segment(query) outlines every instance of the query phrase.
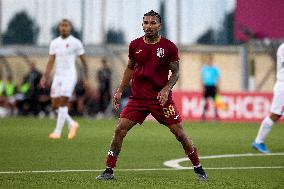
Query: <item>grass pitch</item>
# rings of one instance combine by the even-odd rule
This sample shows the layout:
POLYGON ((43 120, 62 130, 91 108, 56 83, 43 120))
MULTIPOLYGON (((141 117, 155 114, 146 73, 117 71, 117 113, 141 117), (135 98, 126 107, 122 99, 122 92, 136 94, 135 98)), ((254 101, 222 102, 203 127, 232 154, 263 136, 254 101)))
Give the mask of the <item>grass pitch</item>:
MULTIPOLYGON (((181 146, 167 128, 155 122, 146 122, 141 126, 134 127, 126 137, 115 174, 116 179, 108 182, 96 181, 95 177, 104 169, 104 162, 117 120, 101 120, 79 119, 80 127, 77 137, 71 141, 67 141, 67 131, 66 126, 61 140, 50 140, 47 136, 54 128, 55 120, 28 118, 9 118, 0 120, 0 188, 119 188, 219 188, 284 188, 284 156, 268 156, 210 159, 205 159, 201 161, 205 168, 217 168, 232 167, 232 169, 208 169, 207 173, 210 180, 206 183, 201 183, 195 180, 195 175, 192 170, 164 170, 163 162, 173 159, 181 158, 185 156, 181 146), (260 167, 256 169, 234 169, 239 167, 260 167), (36 172, 14 173, 20 171, 52 171, 50 172, 36 172), (55 170, 74 170, 69 172, 52 172, 55 170), (262 167, 273 167, 271 168, 260 168, 262 167)), ((253 123, 224 123, 220 122, 202 123, 183 123, 187 133, 191 136, 198 147, 200 156, 231 154, 258 153, 250 147, 260 125, 253 123)), ((284 130, 283 123, 275 125, 267 140, 267 146, 274 152, 284 152, 284 145, 283 138, 284 130)), ((189 162, 182 162, 181 166, 190 166, 189 162)))

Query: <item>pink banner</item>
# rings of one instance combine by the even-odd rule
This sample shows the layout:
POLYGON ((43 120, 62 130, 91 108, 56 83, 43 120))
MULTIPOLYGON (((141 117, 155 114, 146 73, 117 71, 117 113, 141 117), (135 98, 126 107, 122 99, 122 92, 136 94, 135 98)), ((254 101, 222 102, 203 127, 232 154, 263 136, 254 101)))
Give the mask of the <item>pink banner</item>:
POLYGON ((254 34, 258 38, 266 38, 283 39, 284 35, 284 28, 283 30, 284 20, 283 14, 284 6, 284 0, 237 0, 236 3, 235 26, 235 34, 237 39, 243 41, 247 40, 247 36, 244 35, 244 30, 248 30, 254 34))
MULTIPOLYGON (((243 93, 235 93, 232 92, 228 93, 222 93, 222 100, 225 104, 227 108, 225 109, 219 109, 218 112, 220 120, 233 121, 260 121, 269 114, 272 97, 272 93, 253 93, 249 92, 243 93)), ((197 92, 181 92, 175 91, 173 94, 174 99, 178 109, 183 119, 188 121, 193 120, 201 120, 201 114, 202 116, 204 102, 201 93, 197 92)), ((207 111, 207 115, 208 119, 213 119, 215 114, 214 113, 214 104, 213 100, 209 103, 209 107, 207 111)))

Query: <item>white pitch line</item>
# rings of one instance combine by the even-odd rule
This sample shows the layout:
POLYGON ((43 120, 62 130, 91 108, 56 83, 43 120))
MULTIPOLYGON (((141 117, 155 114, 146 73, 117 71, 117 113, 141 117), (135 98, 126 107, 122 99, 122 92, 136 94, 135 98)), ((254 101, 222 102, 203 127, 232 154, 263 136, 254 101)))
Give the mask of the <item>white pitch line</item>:
MULTIPOLYGON (((281 153, 276 153, 262 154, 258 153, 258 154, 249 153, 243 154, 232 154, 216 155, 206 156, 202 156, 198 159, 213 159, 228 158, 232 158, 247 157, 264 156, 284 156, 284 153, 280 152, 281 153)), ((181 158, 167 161, 163 163, 164 165, 164 166, 177 169, 188 169, 188 167, 181 166, 180 163, 185 161, 189 161, 190 160, 186 157, 187 158, 181 158)))
POLYGON ((60 173, 75 172, 99 172, 104 170, 32 170, 30 171, 6 171, 0 172, 0 174, 20 174, 35 173, 60 173))
MULTIPOLYGON (((184 161, 188 161, 188 158, 181 158, 179 159, 171 160, 164 162, 164 165, 171 168, 154 168, 142 169, 144 168, 136 169, 116 169, 116 171, 168 171, 183 170, 192 169, 192 167, 184 167, 179 165, 179 163, 184 161)), ((101 172, 104 170, 100 169, 87 170, 83 170, 77 169, 79 170, 40 170, 20 171, 4 171, 0 172, 0 174, 19 174, 38 173, 58 173, 79 172, 101 172)), ((283 156, 284 154, 284 153, 280 153, 260 154, 256 154, 249 153, 245 154, 229 154, 219 155, 205 156, 201 156, 200 159, 210 159, 229 158, 244 157, 265 156, 283 156)), ((252 167, 207 167, 204 169, 211 170, 238 170, 257 169, 284 169, 284 166, 269 166, 259 167, 256 166, 252 167)))
MULTIPOLYGON (((39 173, 59 173, 86 172, 101 172, 105 170, 93 169, 95 170, 44 170, 26 171, 8 171, 0 172, 0 174, 20 174, 39 173)), ((207 167, 204 169, 209 170, 239 170, 258 169, 284 169, 284 166, 271 166, 267 167, 207 167)), ((158 168, 140 169, 116 169, 115 171, 125 172, 132 171, 176 171, 192 169, 192 167, 184 167, 183 169, 165 168, 158 168)))
POLYGON ((263 154, 259 153, 255 154, 254 153, 238 154, 229 154, 219 155, 203 156, 199 158, 201 159, 211 159, 226 158, 244 157, 262 156, 284 156, 284 153, 280 152, 281 153, 275 153, 263 154))

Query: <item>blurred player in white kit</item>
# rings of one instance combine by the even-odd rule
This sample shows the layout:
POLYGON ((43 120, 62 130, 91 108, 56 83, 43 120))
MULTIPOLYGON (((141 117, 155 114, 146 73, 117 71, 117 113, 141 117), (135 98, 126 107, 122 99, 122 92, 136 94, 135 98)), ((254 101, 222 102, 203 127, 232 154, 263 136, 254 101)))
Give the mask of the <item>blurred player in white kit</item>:
POLYGON ((274 92, 272 104, 271 103, 270 115, 265 118, 262 122, 259 130, 257 136, 252 145, 252 147, 262 153, 270 153, 270 152, 266 147, 264 143, 265 140, 267 136, 271 130, 274 123, 278 121, 284 113, 284 43, 282 43, 278 49, 277 52, 277 73, 276 78, 277 80, 274 86, 274 92))
POLYGON ((55 130, 49 135, 49 138, 54 139, 59 139, 66 120, 69 130, 68 139, 73 139, 76 135, 77 130, 79 126, 77 122, 72 119, 68 112, 68 102, 73 93, 73 91, 77 81, 77 76, 75 63, 76 61, 76 57, 79 56, 84 68, 85 75, 87 78, 88 72, 87 65, 85 56, 85 52, 82 44, 80 40, 71 35, 72 23, 66 19, 62 19, 59 24, 59 28, 60 36, 53 40, 50 45, 48 63, 44 74, 41 79, 40 84, 44 88, 49 77, 55 62, 55 71, 53 80, 51 88, 51 92, 52 104, 53 108, 58 110, 57 122, 55 130))

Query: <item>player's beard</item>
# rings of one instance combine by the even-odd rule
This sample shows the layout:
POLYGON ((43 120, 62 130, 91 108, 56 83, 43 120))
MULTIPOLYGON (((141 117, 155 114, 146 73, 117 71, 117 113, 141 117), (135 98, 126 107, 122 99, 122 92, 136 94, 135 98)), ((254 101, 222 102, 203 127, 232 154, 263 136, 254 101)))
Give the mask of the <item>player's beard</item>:
POLYGON ((62 32, 61 35, 62 38, 67 38, 70 34, 70 32, 62 32))
POLYGON ((159 33, 152 33, 154 32, 150 33, 149 31, 149 34, 146 30, 145 32, 145 40, 152 42, 158 40, 160 36, 159 33))

